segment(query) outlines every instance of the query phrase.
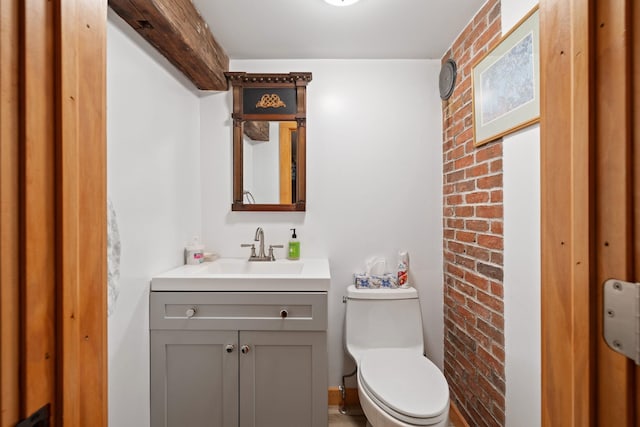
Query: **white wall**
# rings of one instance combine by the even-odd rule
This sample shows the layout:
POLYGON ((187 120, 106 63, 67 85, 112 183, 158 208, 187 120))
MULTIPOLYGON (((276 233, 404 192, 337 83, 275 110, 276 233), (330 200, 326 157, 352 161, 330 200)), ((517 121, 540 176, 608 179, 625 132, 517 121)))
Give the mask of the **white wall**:
MULTIPOLYGON (((263 213, 231 212, 232 192, 231 93, 215 93, 202 98, 201 105, 203 231, 205 244, 225 256, 245 257, 250 254, 239 244, 251 242, 256 226, 264 227, 267 244, 286 244, 290 237, 289 228, 297 227, 303 257, 326 257, 330 258, 332 279, 329 297, 329 384, 334 387, 340 384, 342 374, 354 367, 343 351, 343 331, 344 309, 342 298, 354 272, 363 271, 365 259, 372 255, 384 255, 392 268, 399 249, 407 249, 411 256, 411 278, 420 292, 425 328, 427 353, 440 368, 443 362, 442 256, 442 214, 441 103, 438 94, 439 61, 416 60, 412 61, 323 60, 263 61, 235 60, 230 69, 251 72, 311 71, 314 76, 308 87, 307 154, 307 213, 263 213)), ((285 257, 285 250, 276 250, 276 256, 285 257)))
MULTIPOLYGON (((535 125, 503 138, 504 196, 504 305, 505 327, 506 426, 530 427, 541 426, 541 369, 540 365, 541 343, 540 319, 540 140, 539 126, 535 125)), ((502 0, 501 7, 503 34, 507 32, 537 4, 537 0, 502 0)))
POLYGON ((146 43, 110 10, 107 31, 107 125, 108 193, 116 212, 122 248, 118 299, 108 322, 109 374, 109 425, 116 427, 143 427, 149 425, 149 361, 148 302, 149 280, 154 275, 183 263, 183 248, 188 239, 201 233, 199 107, 199 99, 168 71, 165 64, 159 63, 137 44, 146 43))

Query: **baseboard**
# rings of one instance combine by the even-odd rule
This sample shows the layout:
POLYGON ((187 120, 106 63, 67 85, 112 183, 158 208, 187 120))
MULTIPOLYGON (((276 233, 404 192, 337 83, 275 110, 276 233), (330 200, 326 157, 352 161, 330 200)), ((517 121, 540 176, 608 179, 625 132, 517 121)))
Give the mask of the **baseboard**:
POLYGON ((452 400, 450 403, 450 409, 449 413, 450 423, 457 427, 469 427, 469 425, 464 418, 455 403, 452 400))
MULTIPOLYGON (((329 406, 336 406, 341 404, 342 399, 340 391, 338 387, 329 387, 328 392, 328 402, 329 406)), ((358 405, 359 403, 358 391, 357 388, 346 388, 346 405, 358 405)))
MULTIPOLYGON (((455 403, 451 400, 449 413, 450 423, 457 427, 470 427, 458 408, 455 403)), ((328 392, 328 406, 336 406, 340 405, 342 400, 340 391, 338 387, 329 387, 328 392)), ((357 388, 346 388, 346 406, 359 405, 359 397, 357 388)))

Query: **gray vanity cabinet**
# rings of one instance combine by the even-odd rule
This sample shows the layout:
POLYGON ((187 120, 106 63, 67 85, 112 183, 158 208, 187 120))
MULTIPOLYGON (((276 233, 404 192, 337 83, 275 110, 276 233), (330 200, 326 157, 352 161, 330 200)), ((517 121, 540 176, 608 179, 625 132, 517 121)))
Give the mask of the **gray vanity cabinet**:
POLYGON ((194 331, 152 330, 150 338, 151 364, 151 426, 193 426, 225 427, 238 425, 238 358, 236 352, 228 352, 224 349, 231 344, 237 349, 237 331, 194 331))
POLYGON ((152 292, 150 300, 151 356, 151 427, 186 427, 190 426, 233 427, 327 427, 327 353, 326 336, 327 314, 327 293, 321 292, 152 292))

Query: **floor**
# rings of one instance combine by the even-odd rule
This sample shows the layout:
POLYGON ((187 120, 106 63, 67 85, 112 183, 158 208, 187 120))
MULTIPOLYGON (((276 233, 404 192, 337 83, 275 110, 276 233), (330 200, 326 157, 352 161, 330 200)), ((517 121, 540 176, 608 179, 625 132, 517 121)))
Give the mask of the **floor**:
MULTIPOLYGON (((366 427, 366 419, 362 413, 362 411, 359 407, 353 408, 348 408, 348 414, 344 415, 340 413, 337 406, 329 406, 329 427, 366 427)), ((449 423, 449 427, 456 427, 453 423, 449 423)))
POLYGON ((363 414, 361 409, 359 407, 353 408, 349 408, 347 416, 340 413, 337 406, 329 406, 329 427, 366 427, 366 419, 363 414))

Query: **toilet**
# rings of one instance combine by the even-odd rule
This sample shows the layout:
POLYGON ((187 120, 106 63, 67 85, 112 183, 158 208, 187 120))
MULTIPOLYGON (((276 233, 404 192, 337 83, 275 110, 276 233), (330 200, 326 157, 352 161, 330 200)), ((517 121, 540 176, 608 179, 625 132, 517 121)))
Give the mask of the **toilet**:
POLYGON ((347 351, 356 363, 359 399, 369 425, 376 427, 390 427, 421 426, 448 427, 449 391, 445 377, 438 367, 423 355, 424 350, 422 320, 416 288, 378 289, 359 289, 352 285, 347 290, 345 328, 345 344, 347 351))

